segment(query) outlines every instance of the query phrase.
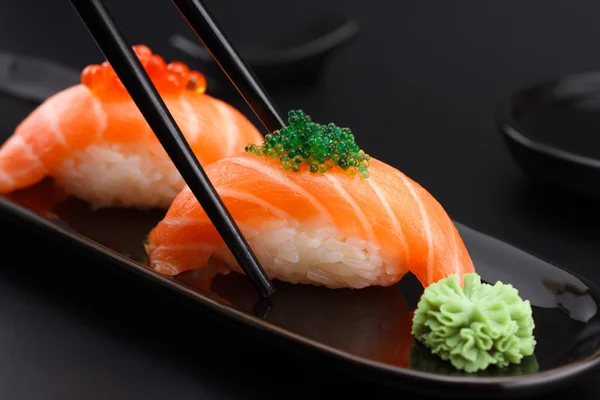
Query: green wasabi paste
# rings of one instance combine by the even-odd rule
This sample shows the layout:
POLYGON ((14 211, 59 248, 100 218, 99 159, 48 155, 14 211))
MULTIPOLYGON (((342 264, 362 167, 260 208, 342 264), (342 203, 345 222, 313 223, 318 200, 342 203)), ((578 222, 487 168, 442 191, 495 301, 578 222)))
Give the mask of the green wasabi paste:
POLYGON ((458 370, 450 363, 433 354, 419 342, 415 342, 411 348, 408 366, 413 369, 440 375, 453 376, 470 376, 475 375, 479 377, 498 377, 521 376, 535 373, 539 371, 539 366, 535 355, 527 356, 523 358, 519 364, 511 364, 506 367, 490 366, 485 370, 480 370, 474 373, 469 373, 463 370, 458 370))
POLYGON ((491 364, 501 368, 514 364, 520 364, 522 359, 533 354, 536 343, 533 333, 534 324, 530 302, 519 297, 518 290, 511 285, 498 282, 494 285, 482 283, 477 273, 464 274, 464 283, 462 288, 455 274, 430 285, 425 289, 414 314, 412 333, 418 341, 440 358, 449 362, 456 368, 470 373, 487 369, 491 364))

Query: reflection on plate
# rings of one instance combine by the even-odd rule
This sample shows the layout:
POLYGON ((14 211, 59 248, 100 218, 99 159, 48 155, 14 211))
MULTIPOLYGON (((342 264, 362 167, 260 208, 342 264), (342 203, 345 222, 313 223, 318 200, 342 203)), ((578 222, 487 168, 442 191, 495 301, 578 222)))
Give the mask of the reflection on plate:
MULTIPOLYGON (((315 287, 308 287, 277 282, 277 290, 271 299, 272 307, 263 317, 266 321, 330 346, 376 361, 398 366, 407 367, 412 341, 411 332, 412 312, 407 306, 406 300, 396 288, 368 288, 360 292, 353 290, 342 289, 334 292, 315 287), (340 332, 352 332, 352 334, 340 334, 340 332)), ((221 274, 219 265, 215 263, 206 269, 186 272, 179 278, 184 282, 211 292, 217 295, 225 301, 242 309, 251 313, 256 303, 256 291, 250 282, 242 275, 235 273, 221 274)))
POLYGON ((87 250, 91 256, 103 255, 124 268, 132 269, 217 311, 223 318, 255 333, 275 339, 291 350, 303 345, 307 355, 311 350, 325 362, 330 361, 364 377, 374 379, 387 384, 445 395, 510 395, 549 390, 561 384, 569 383, 600 363, 600 317, 598 313, 600 289, 588 281, 503 242, 456 223, 480 275, 488 284, 499 280, 512 283, 533 306, 537 344, 535 354, 521 364, 502 369, 496 368, 473 374, 457 371, 413 341, 410 334, 412 315, 423 289, 411 274, 395 286, 386 288, 375 287, 359 290, 335 290, 277 282, 277 291, 266 305, 260 301, 251 283, 242 274, 228 273, 218 263, 211 263, 209 267, 184 273, 174 278, 161 277, 144 264, 143 240, 148 232, 163 216, 163 212, 143 212, 120 209, 106 209, 94 212, 82 201, 67 197, 48 180, 36 186, 1 198, 0 207, 6 214, 87 250))
MULTIPOLYGON (((436 374, 452 376, 470 376, 474 375, 456 369, 449 363, 442 360, 434 355, 422 345, 418 341, 412 346, 409 358, 409 367, 416 370, 436 374)), ((493 366, 483 371, 479 371, 476 375, 480 377, 492 377, 515 376, 531 374, 537 372, 539 368, 535 355, 524 358, 521 364, 513 364, 505 368, 500 368, 493 366)))

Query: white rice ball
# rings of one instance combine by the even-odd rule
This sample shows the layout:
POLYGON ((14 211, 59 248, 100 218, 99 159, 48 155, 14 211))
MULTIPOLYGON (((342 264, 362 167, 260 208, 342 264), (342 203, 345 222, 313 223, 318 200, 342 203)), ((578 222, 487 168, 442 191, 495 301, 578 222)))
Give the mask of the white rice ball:
POLYGON ((144 210, 155 208, 168 208, 175 197, 184 187, 185 183, 175 166, 165 153, 160 151, 154 152, 142 145, 131 145, 97 144, 88 147, 81 151, 74 152, 58 169, 54 174, 58 184, 69 193, 89 203, 93 209, 112 207, 120 207, 133 208, 144 210))
MULTIPOLYGON (((398 268, 398 262, 387 257, 373 244, 355 237, 344 237, 334 226, 320 226, 314 223, 301 224, 288 221, 268 221, 257 227, 250 228, 245 224, 239 224, 241 230, 269 277, 292 283, 309 284, 331 288, 351 288, 358 289, 375 285, 388 286, 399 280, 405 274, 398 268)), ((239 271, 239 265, 227 247, 223 245, 213 253, 215 257, 219 258, 239 271)))

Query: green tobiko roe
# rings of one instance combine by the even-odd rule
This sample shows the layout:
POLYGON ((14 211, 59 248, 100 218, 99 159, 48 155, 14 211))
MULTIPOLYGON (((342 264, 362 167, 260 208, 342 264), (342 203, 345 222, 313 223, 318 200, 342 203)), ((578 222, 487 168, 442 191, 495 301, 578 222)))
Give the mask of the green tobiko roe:
POLYGON ((266 135, 262 145, 252 144, 246 146, 245 151, 260 156, 278 158, 282 165, 283 169, 298 173, 304 163, 310 173, 324 173, 333 168, 338 167, 346 171, 349 177, 353 177, 357 174, 366 179, 369 175, 368 168, 370 156, 360 149, 351 130, 345 127, 339 127, 332 123, 325 125, 313 122, 310 116, 305 114, 302 110, 290 110, 288 114, 288 125, 272 133, 266 135))
POLYGON ((414 314, 412 333, 419 342, 442 359, 450 362, 455 368, 471 373, 484 370, 491 364, 501 368, 514 364, 520 364, 522 359, 533 354, 536 343, 533 333, 534 324, 530 302, 519 297, 518 290, 511 285, 498 282, 494 285, 482 283, 477 273, 464 274, 464 283, 462 288, 455 274, 430 285, 425 289, 414 314))

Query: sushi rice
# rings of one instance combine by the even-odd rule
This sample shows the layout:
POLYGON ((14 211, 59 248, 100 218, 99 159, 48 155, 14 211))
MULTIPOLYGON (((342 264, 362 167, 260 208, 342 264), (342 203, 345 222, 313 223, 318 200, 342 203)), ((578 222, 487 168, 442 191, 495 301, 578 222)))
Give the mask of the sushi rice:
MULTIPOLYGON (((272 220, 267 222, 262 222, 257 229, 246 224, 240 224, 240 229, 268 275, 272 278, 278 278, 291 283, 309 284, 331 288, 341 288, 348 287, 358 289, 374 285, 385 286, 393 285, 399 278, 396 266, 397 262, 382 254, 378 247, 367 241, 358 238, 342 236, 334 226, 325 226, 315 223, 299 223, 295 221, 272 220)), ((222 260, 235 269, 239 269, 239 265, 225 244, 213 251, 213 256, 222 260)), ((172 273, 168 265, 157 262, 154 267, 161 273, 172 273)))
POLYGON ((59 167, 56 175, 58 184, 71 194, 88 201, 92 209, 118 206, 136 208, 140 209, 167 208, 178 192, 185 186, 185 182, 171 160, 165 156, 156 153, 163 149, 134 145, 100 143, 96 145, 91 145, 80 151, 75 152, 59 167))

